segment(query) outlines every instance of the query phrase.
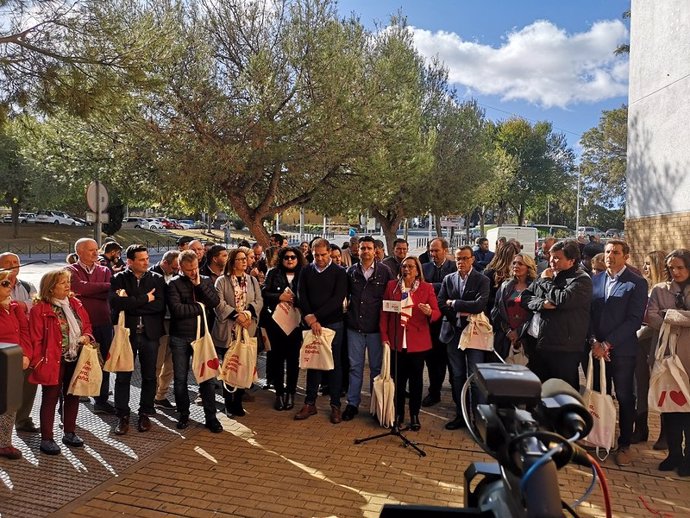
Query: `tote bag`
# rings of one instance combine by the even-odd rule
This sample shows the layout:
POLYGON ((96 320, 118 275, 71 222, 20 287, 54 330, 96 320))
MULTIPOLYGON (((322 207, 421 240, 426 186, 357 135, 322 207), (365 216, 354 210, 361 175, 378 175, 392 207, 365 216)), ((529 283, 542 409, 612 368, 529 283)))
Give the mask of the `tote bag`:
POLYGON ((103 370, 110 372, 130 372, 134 370, 134 357, 132 347, 129 339, 130 335, 130 331, 125 325, 125 312, 121 311, 118 318, 118 322, 114 327, 114 336, 104 365, 103 370))
POLYGON ((690 412, 690 381, 681 361, 676 353, 678 334, 669 323, 665 322, 662 325, 650 379, 648 398, 649 408, 662 412, 690 412), (666 356, 667 350, 670 355, 666 356))
POLYGON ((492 351, 494 338, 493 329, 487 316, 483 312, 478 314, 471 314, 468 319, 468 323, 462 332, 459 341, 458 348, 463 350, 468 349, 477 349, 487 351, 492 351))
POLYGON ((99 359, 98 346, 94 342, 89 342, 82 347, 75 369, 68 388, 68 393, 77 396, 99 396, 102 379, 102 371, 99 359))
POLYGON ((197 317, 197 325, 196 338, 191 344, 193 352, 192 357, 192 369, 196 380, 199 384, 210 379, 217 378, 219 371, 220 364, 208 326, 205 305, 199 302, 203 314, 197 317), (200 338, 201 324, 202 316, 205 330, 204 336, 200 338))
POLYGON ((373 387, 371 399, 370 413, 376 417, 382 426, 388 428, 393 425, 395 418, 395 385, 393 380, 390 375, 390 348, 383 344, 383 354, 381 372, 373 379, 373 387))
POLYGON ((613 399, 607 392, 607 388, 605 368, 605 362, 604 358, 599 358, 600 382, 600 391, 593 391, 594 359, 590 351, 586 382, 583 394, 583 401, 593 418, 593 428, 584 439, 585 443, 595 447, 597 456, 602 460, 606 458, 615 443, 616 411, 613 399), (605 449, 606 454, 603 458, 599 455, 599 448, 605 449))
POLYGON ((335 331, 325 327, 322 327, 320 336, 316 336, 311 330, 303 331, 303 343, 300 352, 300 358, 299 365, 301 369, 314 369, 327 371, 334 369, 334 363, 332 351, 332 342, 335 336, 335 331))
POLYGON ((518 365, 527 366, 529 360, 525 353, 523 346, 518 349, 516 349, 511 345, 509 353, 504 363, 518 365))
POLYGON ((250 337, 247 330, 238 325, 235 327, 234 340, 225 355, 222 367, 219 376, 222 381, 231 387, 244 389, 251 387, 252 383, 258 379, 256 367, 257 355, 257 339, 250 337))

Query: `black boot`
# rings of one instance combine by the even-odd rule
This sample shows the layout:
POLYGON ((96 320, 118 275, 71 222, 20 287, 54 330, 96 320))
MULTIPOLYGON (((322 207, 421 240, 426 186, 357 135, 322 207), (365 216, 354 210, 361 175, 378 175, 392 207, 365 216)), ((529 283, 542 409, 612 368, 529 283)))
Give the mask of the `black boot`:
POLYGON ((283 395, 280 394, 276 394, 275 396, 274 409, 278 411, 286 410, 285 409, 284 400, 283 395))
POLYGON ((682 441, 683 437, 683 433, 681 427, 682 425, 677 415, 673 414, 662 414, 662 423, 664 423, 665 436, 668 443, 669 455, 659 465, 658 469, 661 471, 671 471, 681 466, 683 459, 682 441))
POLYGON ((242 405, 242 399, 244 394, 244 390, 237 389, 235 392, 233 397, 231 410, 231 414, 236 417, 243 417, 246 413, 242 405))
POLYGON ((290 410, 294 408, 295 393, 285 393, 287 394, 283 394, 283 406, 285 410, 290 410))
POLYGON ((660 430, 659 437, 653 446, 653 449, 659 451, 666 450, 669 448, 666 435, 665 428, 666 428, 665 423, 666 418, 664 414, 661 414, 660 426, 660 430))
POLYGON ((647 422, 648 416, 647 412, 643 412, 638 414, 635 421, 634 431, 631 436, 631 444, 637 444, 641 442, 645 442, 648 440, 649 432, 648 424, 647 422))

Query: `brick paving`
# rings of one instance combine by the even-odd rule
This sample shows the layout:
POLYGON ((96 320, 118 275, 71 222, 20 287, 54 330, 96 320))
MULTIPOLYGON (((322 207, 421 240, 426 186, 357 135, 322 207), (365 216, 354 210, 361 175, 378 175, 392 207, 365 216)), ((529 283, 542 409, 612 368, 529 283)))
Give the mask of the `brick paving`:
MULTIPOLYGON (((397 437, 388 437, 355 446, 352 440, 384 431, 364 410, 370 398, 364 397, 360 413, 353 421, 330 425, 327 398, 319 397, 318 414, 302 422, 293 420, 294 412, 278 412, 272 409, 273 392, 254 390, 255 402, 245 403, 248 415, 236 421, 219 414, 225 432, 213 435, 203 428, 202 408, 193 405, 192 420, 198 423, 179 434, 175 427, 175 414, 158 412, 151 432, 141 434, 133 428, 127 436, 115 437, 111 431, 116 418, 92 415, 89 404, 81 404, 78 424, 87 448, 70 450, 65 447, 61 456, 49 457, 38 452, 38 436, 23 433, 15 440, 26 456, 22 461, 0 460, 0 513, 1 517, 61 516, 88 517, 135 516, 148 517, 179 516, 236 516, 259 517, 282 516, 378 516, 385 502, 460 507, 463 502, 463 473, 470 462, 490 460, 464 431, 448 432, 442 427, 454 412, 448 388, 444 390, 441 403, 422 413, 422 431, 405 433, 426 451, 427 457, 419 457, 412 449, 403 447, 397 437)), ((617 468, 611 459, 604 464, 613 496, 614 516, 690 516, 690 481, 660 473, 654 469, 665 453, 650 450, 651 442, 643 448, 632 446, 637 456, 633 467, 617 468)), ((585 468, 567 467, 558 473, 563 499, 572 503, 584 493, 591 479, 585 468)), ((602 495, 598 486, 586 502, 576 509, 581 516, 604 516, 602 495)), ((652 417, 652 435, 656 434, 658 418, 652 417)), ((132 393, 133 407, 139 393, 135 386, 132 393)))

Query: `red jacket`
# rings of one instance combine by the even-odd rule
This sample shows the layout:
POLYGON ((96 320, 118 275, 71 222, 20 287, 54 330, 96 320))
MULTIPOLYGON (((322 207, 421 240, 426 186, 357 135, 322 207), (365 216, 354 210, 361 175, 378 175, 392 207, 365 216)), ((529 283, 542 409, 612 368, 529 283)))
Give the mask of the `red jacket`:
POLYGON ((29 336, 29 326, 25 311, 21 308, 17 302, 11 301, 8 310, 0 309, 0 342, 20 345, 24 356, 31 358, 31 344, 29 336))
MULTIPOLYGON (((422 282, 412 295, 413 308, 411 317, 408 321, 406 342, 408 353, 423 352, 431 349, 432 345, 429 324, 441 318, 441 314, 433 287, 430 283, 422 282), (432 307, 432 313, 429 318, 416 306, 421 303, 428 304, 432 307)), ((400 323, 400 316, 396 313, 382 311, 379 324, 382 342, 389 342, 401 352, 403 339, 403 329, 400 323)), ((398 281, 388 281, 383 300, 401 300, 402 291, 397 288, 398 281)))
MULTIPOLYGON (((29 376, 30 383, 45 385, 57 385, 59 381, 60 364, 62 355, 62 334, 57 316, 49 303, 42 301, 35 304, 30 311, 29 324, 32 351, 31 364, 32 369, 41 363, 40 370, 32 370, 29 376)), ((70 296, 69 301, 72 308, 82 325, 81 335, 92 335, 92 328, 88 314, 79 300, 70 296)))

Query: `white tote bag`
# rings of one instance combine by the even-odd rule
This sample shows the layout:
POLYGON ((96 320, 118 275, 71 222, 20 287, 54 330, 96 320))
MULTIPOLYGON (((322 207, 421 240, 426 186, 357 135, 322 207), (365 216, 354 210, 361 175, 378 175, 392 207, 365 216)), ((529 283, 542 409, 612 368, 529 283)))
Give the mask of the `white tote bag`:
POLYGON ((196 381, 200 384, 203 382, 217 377, 220 369, 220 364, 208 326, 205 305, 199 302, 202 309, 202 314, 201 316, 197 316, 197 325, 196 338, 191 344, 193 352, 192 357, 192 368, 196 381), (200 337, 202 315, 203 320, 205 333, 203 337, 200 337))
POLYGON ((649 408, 662 412, 690 412, 690 381, 681 361, 676 353, 678 334, 666 320, 662 325, 655 356, 655 361, 651 372, 648 396, 648 402, 649 408))
POLYGON ((328 371, 334 369, 334 363, 331 344, 335 336, 335 331, 326 327, 322 327, 320 336, 316 336, 311 330, 303 331, 303 343, 300 352, 300 356, 299 365, 301 369, 315 369, 328 371))
POLYGON ((125 325, 125 311, 120 311, 118 319, 118 323, 114 326, 114 336, 107 356, 103 368, 104 371, 113 372, 130 372, 134 370, 134 359, 133 350, 130 341, 130 330, 125 325))
POLYGON ((593 391, 594 359, 590 351, 586 383, 583 394, 583 401, 593 418, 593 426, 591 431, 584 439, 585 443, 595 447, 597 456, 603 461, 615 444, 616 410, 612 397, 607 394, 607 388, 605 368, 605 362, 603 358, 599 359, 600 381, 600 391, 593 391), (606 451, 606 455, 602 458, 599 453, 600 447, 606 451))
POLYGON ((387 345, 382 345, 383 351, 382 365, 380 374, 375 377, 373 381, 373 387, 371 399, 370 414, 376 416, 381 426, 388 428, 393 425, 395 417, 395 385, 393 380, 390 375, 390 349, 387 345))
POLYGON ((475 349, 487 351, 493 351, 493 346, 494 338, 493 329, 487 316, 483 313, 471 314, 468 318, 468 324, 462 331, 458 345, 458 348, 463 350, 468 349, 475 349))

